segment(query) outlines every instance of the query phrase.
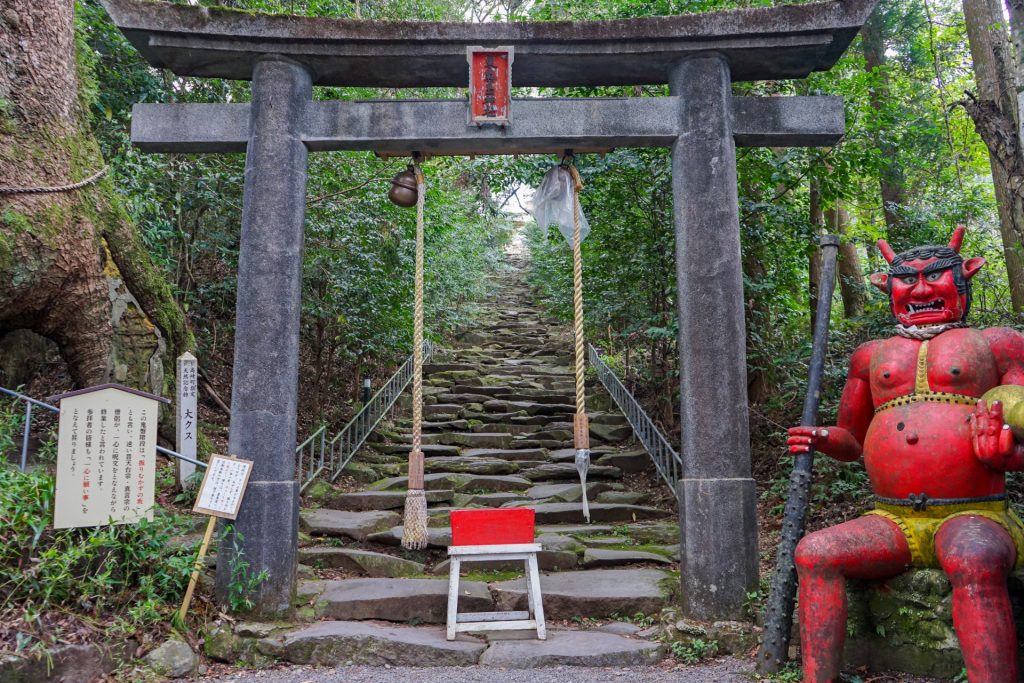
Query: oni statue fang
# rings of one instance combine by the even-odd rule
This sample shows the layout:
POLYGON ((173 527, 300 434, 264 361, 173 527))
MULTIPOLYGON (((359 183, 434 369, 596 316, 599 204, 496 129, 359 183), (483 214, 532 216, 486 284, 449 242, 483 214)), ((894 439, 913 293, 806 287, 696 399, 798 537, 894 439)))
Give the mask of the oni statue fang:
POLYGON ((1013 683, 1017 681, 1017 642, 1007 587, 1008 573, 1024 564, 1024 525, 1008 506, 1004 473, 1024 469, 1024 335, 1007 328, 973 329, 966 323, 971 303, 971 280, 985 263, 983 258, 964 259, 959 253, 965 230, 958 226, 948 246, 922 246, 898 254, 882 239, 878 244, 890 271, 871 275, 870 282, 887 294, 897 323, 896 336, 865 343, 852 355, 835 426, 790 428, 788 446, 792 453, 808 452, 809 447, 844 462, 863 457, 874 496, 874 508, 860 518, 806 535, 797 546, 795 561, 799 577, 799 609, 804 681, 814 683, 838 680, 846 631, 847 612, 845 579, 888 579, 915 567, 942 568, 952 584, 953 621, 971 683, 1013 683))

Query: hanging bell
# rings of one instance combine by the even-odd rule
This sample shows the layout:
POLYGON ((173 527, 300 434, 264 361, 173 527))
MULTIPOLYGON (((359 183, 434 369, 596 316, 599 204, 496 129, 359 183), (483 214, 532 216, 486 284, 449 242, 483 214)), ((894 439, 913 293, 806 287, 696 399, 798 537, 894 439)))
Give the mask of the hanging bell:
POLYGON ((408 208, 416 205, 418 196, 418 185, 414 166, 410 164, 407 169, 396 174, 392 181, 392 186, 389 192, 389 199, 399 207, 408 208))

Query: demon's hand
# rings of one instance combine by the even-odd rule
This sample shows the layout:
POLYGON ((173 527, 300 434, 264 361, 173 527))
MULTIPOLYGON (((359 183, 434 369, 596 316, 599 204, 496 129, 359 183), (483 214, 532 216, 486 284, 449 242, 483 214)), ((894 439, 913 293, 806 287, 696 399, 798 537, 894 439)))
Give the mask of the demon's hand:
POLYGON ((1017 450, 1013 433, 1010 428, 1004 421, 1002 403, 995 400, 989 408, 984 400, 979 400, 976 411, 969 417, 974 451, 980 461, 996 469, 1005 469, 1015 455, 1017 450))
POLYGON ((787 442, 790 452, 795 454, 808 453, 813 446, 816 450, 820 450, 822 446, 828 442, 829 436, 829 430, 823 427, 803 426, 789 428, 787 442))

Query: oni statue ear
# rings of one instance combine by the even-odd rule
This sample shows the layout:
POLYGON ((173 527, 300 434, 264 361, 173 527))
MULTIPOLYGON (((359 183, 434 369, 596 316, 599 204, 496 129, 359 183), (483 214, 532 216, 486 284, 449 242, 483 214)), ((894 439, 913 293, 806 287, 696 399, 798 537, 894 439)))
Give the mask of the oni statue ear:
POLYGON ((962 265, 962 272, 965 279, 969 280, 987 263, 983 257, 974 257, 964 261, 962 265))
POLYGON ((886 273, 875 273, 869 276, 870 283, 884 293, 888 295, 888 289, 889 275, 886 273))

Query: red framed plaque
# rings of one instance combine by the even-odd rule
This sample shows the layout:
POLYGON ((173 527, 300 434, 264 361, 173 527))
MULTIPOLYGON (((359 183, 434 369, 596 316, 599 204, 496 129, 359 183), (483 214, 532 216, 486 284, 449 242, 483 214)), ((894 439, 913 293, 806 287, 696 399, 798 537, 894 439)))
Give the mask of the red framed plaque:
POLYGON ((502 126, 508 125, 511 120, 511 69, 514 58, 514 49, 510 46, 488 48, 475 46, 467 48, 470 75, 469 123, 478 125, 491 124, 502 126))

